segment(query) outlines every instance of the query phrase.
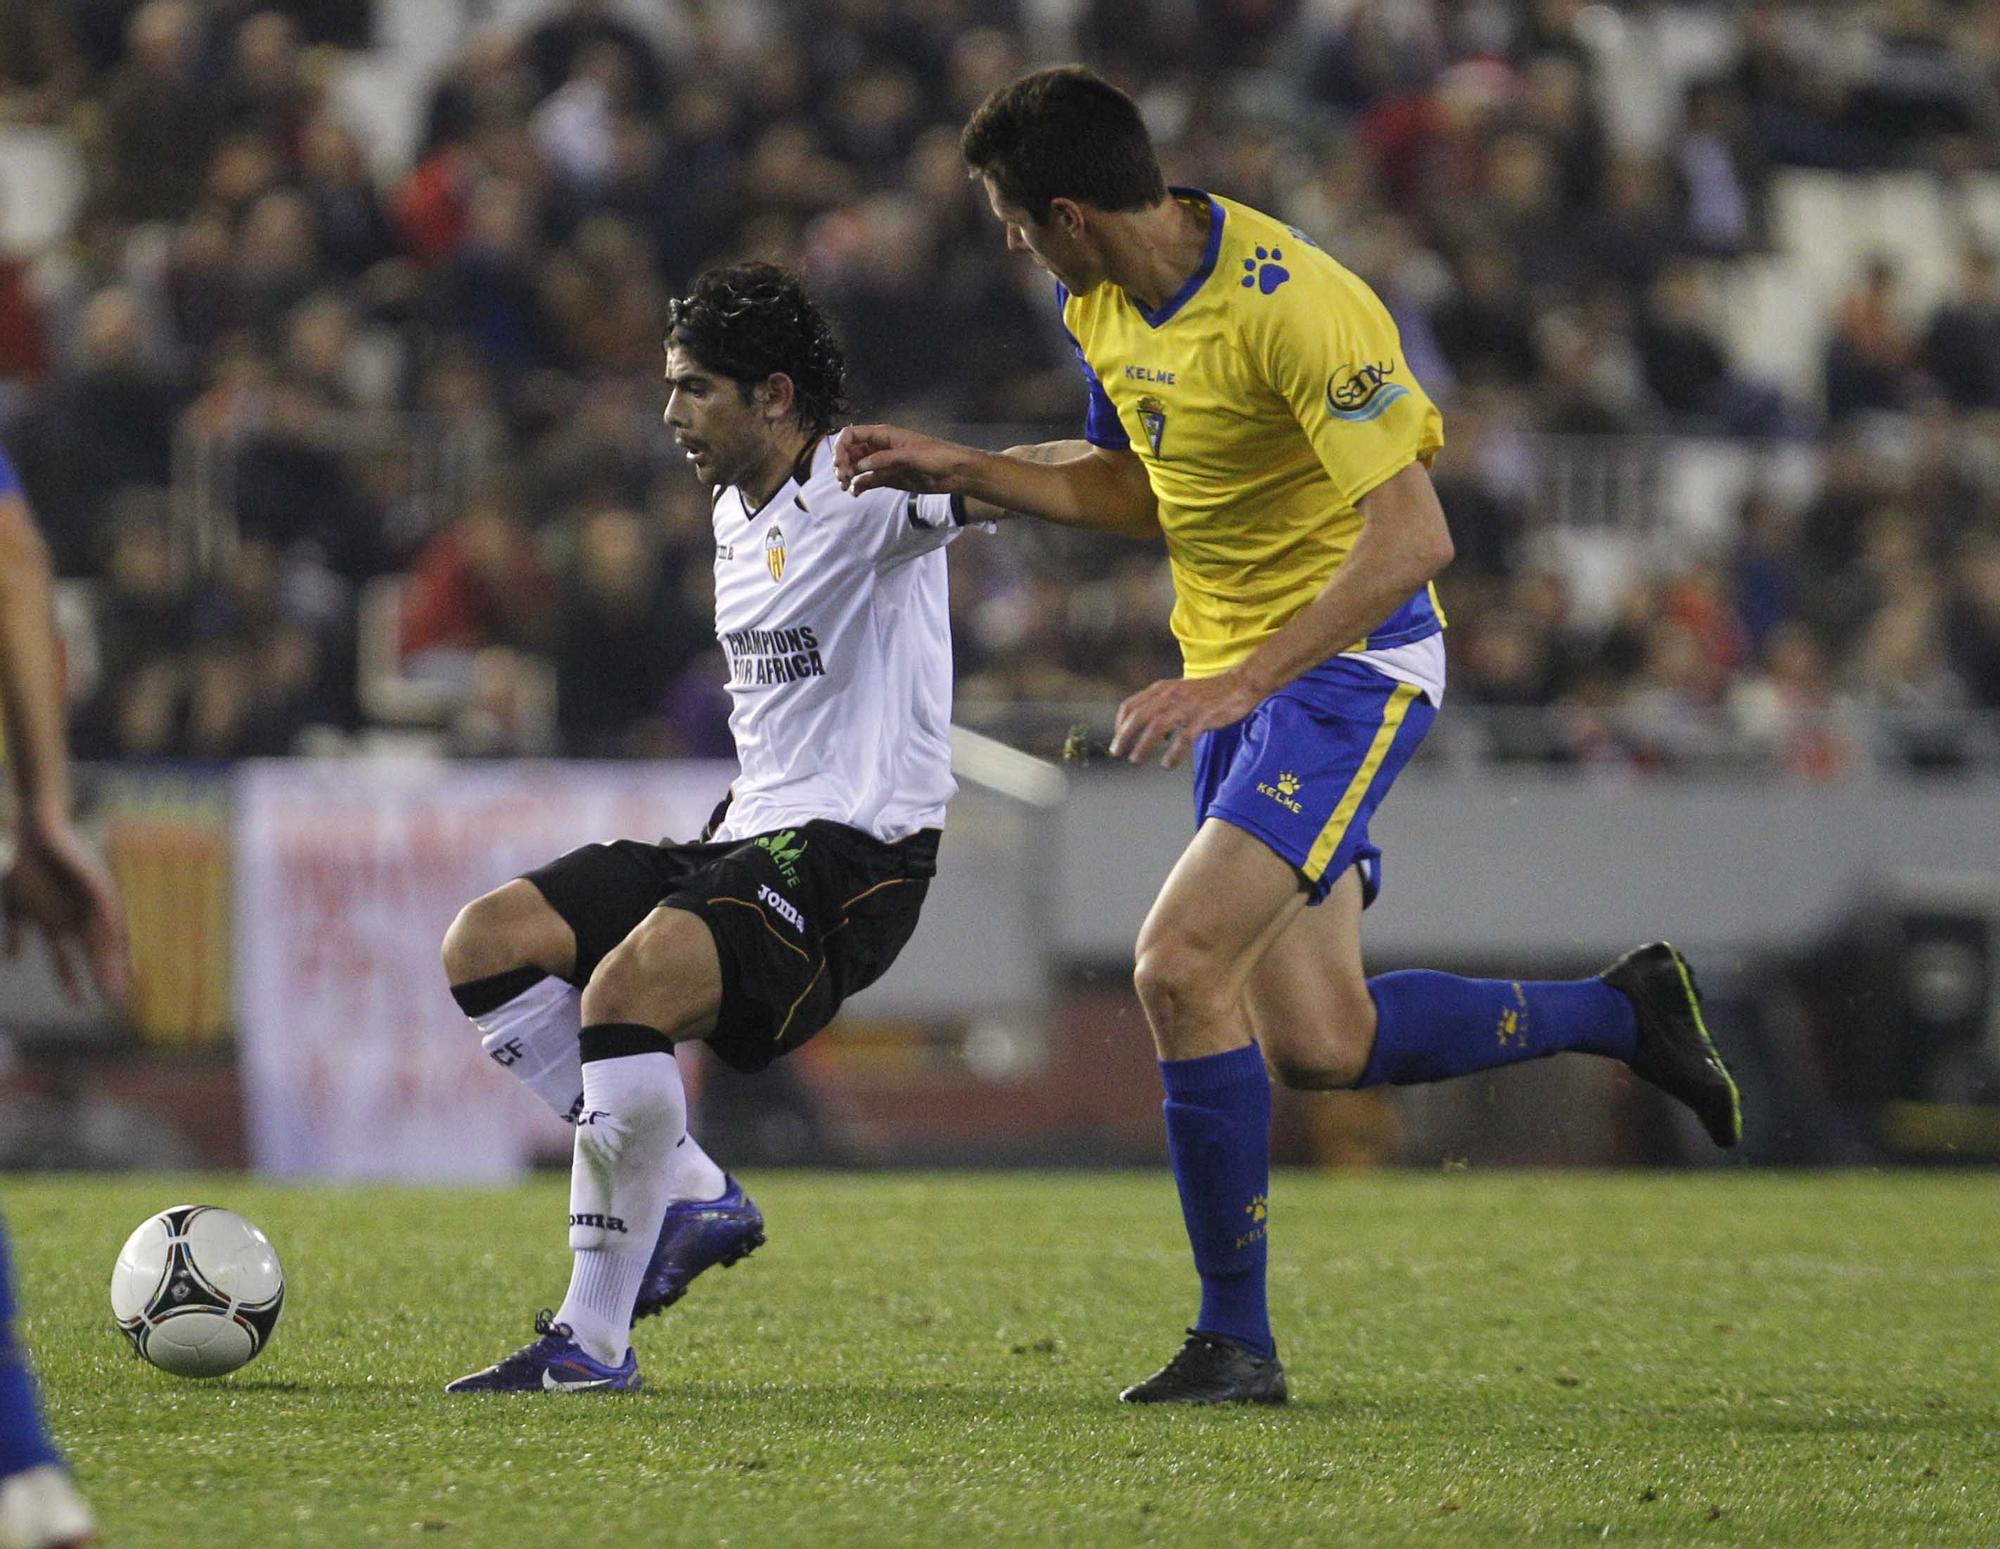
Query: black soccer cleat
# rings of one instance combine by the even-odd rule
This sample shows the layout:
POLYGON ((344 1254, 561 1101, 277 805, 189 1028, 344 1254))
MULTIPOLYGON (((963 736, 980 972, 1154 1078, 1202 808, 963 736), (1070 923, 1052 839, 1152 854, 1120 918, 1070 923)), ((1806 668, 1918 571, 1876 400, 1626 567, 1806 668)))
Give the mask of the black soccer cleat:
POLYGON ((1287 1387, 1282 1365, 1276 1357, 1260 1357, 1229 1340, 1192 1330, 1182 1348, 1158 1373, 1120 1393, 1121 1400, 1130 1404, 1169 1403, 1202 1405, 1253 1404, 1279 1405, 1287 1401, 1287 1387))
POLYGON ((1693 971, 1679 952, 1665 941, 1637 947, 1612 964, 1598 976, 1628 997, 1635 1009, 1638 1031, 1637 1047, 1629 1064, 1633 1072, 1692 1109, 1716 1145, 1734 1147, 1742 1137, 1741 1095, 1705 1024, 1693 971))

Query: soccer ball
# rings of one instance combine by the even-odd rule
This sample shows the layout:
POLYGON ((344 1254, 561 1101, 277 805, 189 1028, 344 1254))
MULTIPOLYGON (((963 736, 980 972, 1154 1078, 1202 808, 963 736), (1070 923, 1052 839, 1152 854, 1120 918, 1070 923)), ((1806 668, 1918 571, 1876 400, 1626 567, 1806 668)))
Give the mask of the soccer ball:
POLYGON ((117 1324, 141 1356, 159 1368, 179 1376, 212 1378, 243 1367, 267 1344, 280 1318, 285 1283, 279 1260, 264 1233, 240 1215, 218 1207, 181 1204, 149 1218, 132 1233, 117 1258, 109 1295, 117 1324))

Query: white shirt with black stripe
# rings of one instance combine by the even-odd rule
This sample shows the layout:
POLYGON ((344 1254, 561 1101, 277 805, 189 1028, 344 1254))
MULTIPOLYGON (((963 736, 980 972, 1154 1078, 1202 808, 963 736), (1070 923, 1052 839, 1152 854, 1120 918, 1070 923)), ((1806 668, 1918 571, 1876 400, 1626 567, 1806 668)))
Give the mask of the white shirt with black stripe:
POLYGON ((716 632, 729 667, 730 723, 741 769, 715 840, 739 839, 817 819, 838 821, 889 843, 941 823, 956 786, 950 768, 952 657, 944 548, 962 529, 962 508, 949 497, 876 490, 850 495, 836 481, 832 438, 823 438, 769 501, 752 511, 737 488, 722 489, 714 503, 716 632))

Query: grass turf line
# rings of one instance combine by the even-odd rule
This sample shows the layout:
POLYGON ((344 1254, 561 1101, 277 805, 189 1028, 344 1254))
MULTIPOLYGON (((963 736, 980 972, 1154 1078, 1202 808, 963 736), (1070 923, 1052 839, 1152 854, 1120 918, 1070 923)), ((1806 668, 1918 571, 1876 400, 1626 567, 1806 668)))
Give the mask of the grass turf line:
POLYGON ((647 1390, 625 1397, 445 1398, 440 1385, 528 1340, 534 1309, 559 1303, 567 1272, 560 1179, 500 1192, 275 1187, 237 1178, 8 1179, 6 1196, 32 1341, 53 1417, 114 1546, 455 1544, 515 1548, 647 1544, 1577 1544, 1967 1545, 2000 1543, 2000 1185, 1990 1176, 1936 1174, 1628 1176, 1456 1173, 1278 1178, 1273 1197, 1273 1310, 1295 1400, 1283 1411, 1190 1412, 1118 1406, 1114 1393, 1171 1354, 1194 1298, 1172 1187, 1164 1175, 774 1176, 747 1180, 770 1218, 771 1244, 740 1266, 706 1275, 683 1303, 636 1335, 647 1390), (267 1229, 289 1273, 288 1308, 271 1348, 237 1376, 203 1384, 167 1377, 132 1359, 110 1324, 105 1286, 121 1240, 146 1214, 184 1200, 230 1205, 267 1229))

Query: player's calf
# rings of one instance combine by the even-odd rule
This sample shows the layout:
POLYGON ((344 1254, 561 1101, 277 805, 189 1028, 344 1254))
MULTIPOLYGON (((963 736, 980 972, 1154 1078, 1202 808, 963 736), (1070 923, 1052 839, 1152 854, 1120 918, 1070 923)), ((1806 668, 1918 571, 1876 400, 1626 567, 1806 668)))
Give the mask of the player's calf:
POLYGON ((1355 1088, 1366 1066, 1365 1044, 1357 1049, 1333 1043, 1307 1050, 1281 1048, 1264 1041, 1262 1045, 1266 1065, 1274 1080, 1291 1090, 1317 1092, 1343 1091, 1355 1088))

